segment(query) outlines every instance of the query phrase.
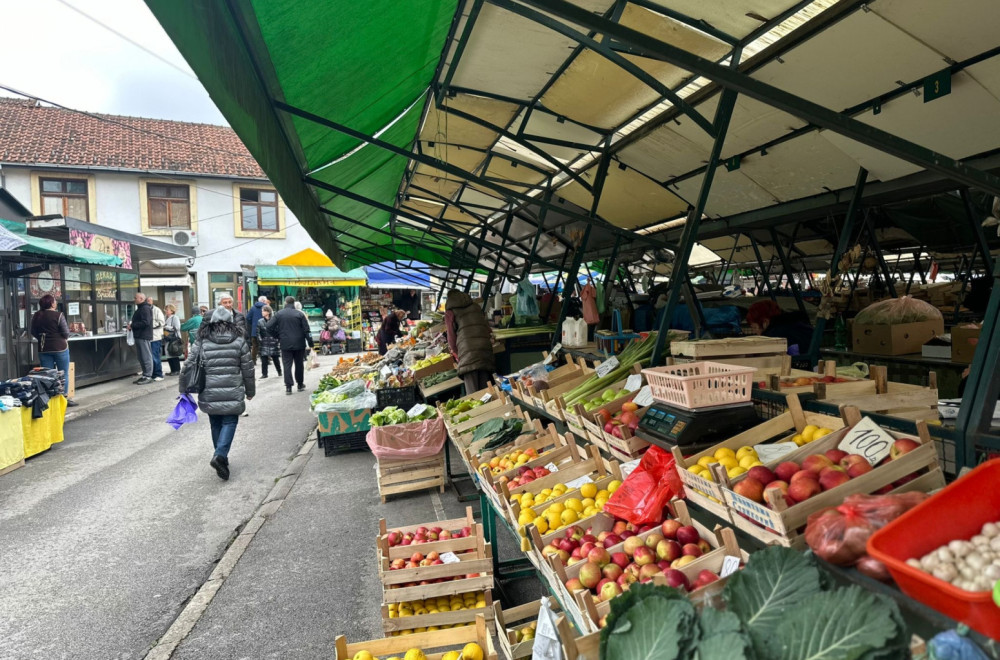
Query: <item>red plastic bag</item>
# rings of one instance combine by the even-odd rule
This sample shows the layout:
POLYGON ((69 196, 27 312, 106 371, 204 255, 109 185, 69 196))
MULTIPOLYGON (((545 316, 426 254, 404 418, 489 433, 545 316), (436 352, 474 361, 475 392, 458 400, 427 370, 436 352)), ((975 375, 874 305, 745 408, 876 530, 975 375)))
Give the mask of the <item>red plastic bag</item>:
POLYGON ((654 445, 647 450, 636 469, 627 477, 619 488, 605 504, 604 512, 637 525, 661 523, 663 519, 663 510, 667 503, 674 495, 682 492, 682 485, 675 469, 675 461, 671 454, 654 445))
POLYGON ((805 536, 806 542, 817 556, 836 565, 851 566, 865 558, 867 540, 874 532, 924 500, 928 495, 920 492, 909 492, 900 494, 874 495, 857 494, 848 496, 840 506, 825 509, 809 516, 805 536))

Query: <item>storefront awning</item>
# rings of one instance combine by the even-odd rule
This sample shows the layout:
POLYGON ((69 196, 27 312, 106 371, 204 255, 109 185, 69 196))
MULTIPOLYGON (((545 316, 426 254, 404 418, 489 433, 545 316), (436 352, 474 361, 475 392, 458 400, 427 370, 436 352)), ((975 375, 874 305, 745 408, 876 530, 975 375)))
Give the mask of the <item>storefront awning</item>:
POLYGON ((335 267, 303 267, 281 266, 256 266, 259 286, 331 287, 365 286, 367 281, 366 273, 361 269, 356 269, 345 272, 335 267))
POLYGON ((430 290, 430 277, 425 264, 414 262, 413 268, 402 268, 391 262, 384 262, 364 268, 367 272, 369 288, 388 289, 413 289, 430 290))
POLYGON ((40 255, 60 257, 80 263, 108 266, 120 266, 123 262, 119 257, 88 249, 29 235, 24 224, 13 221, 0 219, 0 225, 25 243, 19 249, 23 252, 40 255))

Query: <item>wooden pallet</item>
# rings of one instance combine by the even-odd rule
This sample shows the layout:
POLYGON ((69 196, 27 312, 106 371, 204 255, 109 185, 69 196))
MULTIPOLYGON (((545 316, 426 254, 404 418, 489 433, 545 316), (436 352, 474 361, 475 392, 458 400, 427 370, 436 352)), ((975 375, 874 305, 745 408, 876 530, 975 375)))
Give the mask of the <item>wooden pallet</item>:
MULTIPOLYGON (((508 660, 517 660, 531 657, 534 643, 534 638, 517 641, 517 632, 522 629, 537 621, 538 615, 541 608, 541 600, 503 610, 499 602, 495 602, 493 608, 497 636, 501 653, 508 660)), ((554 599, 549 602, 554 612, 559 612, 559 604, 554 599)))
POLYGON ((435 456, 427 459, 403 460, 391 460, 385 459, 377 461, 377 481, 379 493, 382 503, 386 503, 386 498, 392 495, 428 489, 437 487, 443 494, 445 486, 445 454, 441 452, 435 456))
POLYGON ((486 616, 481 615, 476 617, 474 625, 435 631, 359 642, 348 644, 343 634, 336 637, 335 644, 336 660, 352 660, 358 652, 367 651, 377 658, 386 658, 392 656, 403 657, 410 648, 418 648, 423 650, 427 660, 440 660, 443 655, 450 651, 461 651, 465 645, 471 642, 477 643, 484 650, 484 660, 499 660, 487 624, 486 616))

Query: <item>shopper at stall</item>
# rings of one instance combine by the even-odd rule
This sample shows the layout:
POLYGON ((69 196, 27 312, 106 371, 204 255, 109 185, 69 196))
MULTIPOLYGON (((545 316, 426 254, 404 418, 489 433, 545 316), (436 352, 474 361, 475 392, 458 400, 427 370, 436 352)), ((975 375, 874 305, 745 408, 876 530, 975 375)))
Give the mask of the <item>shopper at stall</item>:
MULTIPOLYGON (((224 481, 230 477, 229 454, 240 416, 246 408, 246 402, 255 397, 254 363, 251 358, 249 343, 244 337, 245 325, 238 324, 229 308, 221 306, 212 313, 210 321, 201 324, 197 332, 197 339, 191 349, 190 358, 184 365, 184 373, 200 361, 204 370, 204 387, 198 395, 198 407, 209 416, 214 452, 210 465, 224 481)), ((181 377, 180 390, 184 394, 188 379, 181 377)))
POLYGON ((313 345, 311 333, 305 314, 301 310, 297 309, 294 297, 289 296, 285 298, 285 307, 274 315, 267 323, 268 333, 277 337, 280 346, 286 391, 288 395, 292 394, 293 377, 299 391, 305 391, 304 376, 304 361, 307 348, 313 345))
POLYGON ((195 335, 203 320, 203 307, 193 307, 191 310, 191 316, 181 324, 181 331, 187 333, 185 349, 185 356, 187 356, 190 346, 194 343, 195 335))
POLYGON ((153 382, 153 365, 151 344, 153 337, 153 316, 152 307, 147 300, 146 295, 141 292, 137 292, 134 297, 136 308, 127 329, 132 331, 136 353, 142 369, 141 376, 133 383, 142 385, 153 382))
POLYGON ((259 350, 259 343, 257 333, 258 324, 262 317, 262 310, 264 306, 270 304, 266 296, 261 295, 251 308, 247 316, 247 324, 248 336, 251 337, 251 346, 252 356, 256 364, 259 350))
POLYGON ((394 306, 406 312, 407 318, 414 321, 419 321, 421 316, 421 303, 419 293, 414 289, 410 289, 402 294, 396 302, 394 306))
POLYGON ((789 355, 800 355, 808 351, 812 339, 813 329, 804 315, 800 313, 785 313, 777 303, 771 300, 757 302, 750 306, 747 313, 746 320, 752 334, 778 338, 785 338, 787 342, 789 355))
POLYGON ((388 350, 388 345, 395 342, 396 338, 401 332, 401 325, 406 316, 406 310, 397 309, 387 313, 383 319, 382 324, 376 338, 378 346, 378 351, 380 355, 385 355, 388 350))
POLYGON ((165 316, 163 311, 156 305, 154 300, 147 299, 151 307, 153 322, 151 349, 153 364, 153 381, 163 381, 162 358, 163 339, 165 322, 165 316))
POLYGON ((281 353, 278 336, 268 329, 268 322, 272 319, 273 311, 269 305, 265 305, 261 308, 262 314, 262 319, 257 325, 257 334, 255 338, 259 345, 259 353, 261 360, 261 379, 268 378, 269 361, 273 361, 277 376, 282 377, 282 369, 279 359, 281 353))
POLYGON ((69 371, 70 361, 68 343, 70 333, 67 321, 63 313, 55 309, 55 301, 53 295, 47 294, 41 297, 39 304, 40 308, 31 318, 30 333, 39 341, 39 357, 41 367, 48 369, 56 369, 64 373, 64 394, 67 399, 67 406, 72 407, 78 405, 69 396, 69 371))
POLYGON ((495 369, 492 336, 492 332, 480 307, 465 293, 453 288, 448 292, 445 308, 445 325, 450 349, 457 362, 457 373, 464 379, 466 392, 470 394, 486 387, 495 369))
POLYGON ((219 300, 220 306, 225 307, 233 316, 233 322, 240 330, 243 335, 246 336, 247 330, 247 323, 246 318, 244 315, 234 308, 234 300, 232 296, 228 294, 224 294, 219 300))
POLYGON ((180 374, 180 359, 184 354, 184 346, 182 336, 181 323, 176 314, 175 305, 169 304, 164 307, 165 321, 163 332, 163 351, 166 356, 170 369, 167 375, 175 376, 180 374))

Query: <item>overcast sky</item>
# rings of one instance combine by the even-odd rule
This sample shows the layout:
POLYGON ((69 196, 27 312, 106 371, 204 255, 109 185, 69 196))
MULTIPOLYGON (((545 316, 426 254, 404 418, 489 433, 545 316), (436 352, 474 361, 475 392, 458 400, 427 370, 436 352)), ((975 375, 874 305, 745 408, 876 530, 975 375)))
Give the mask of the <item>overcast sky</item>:
MULTIPOLYGON (((32 0, 0 0, 0 21, 4 27, 0 43, 0 85, 13 87, 32 95, 73 108, 97 112, 219 124, 227 123, 150 11, 142 0, 32 0), (142 45, 176 66, 172 67, 68 7, 66 2, 142 45)), ((9 92, 0 89, 0 96, 14 96, 9 92)))

